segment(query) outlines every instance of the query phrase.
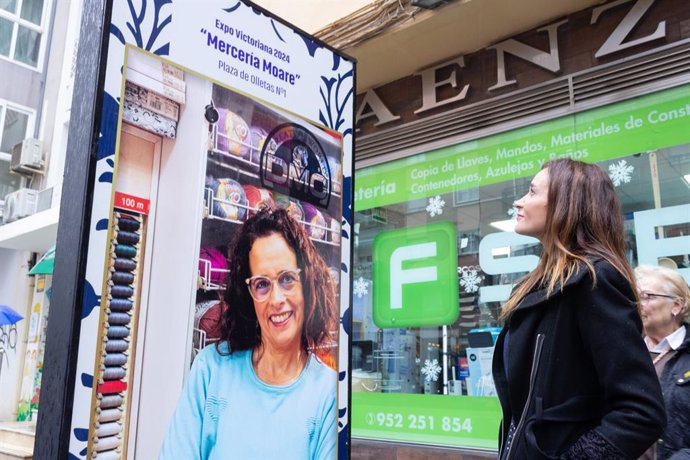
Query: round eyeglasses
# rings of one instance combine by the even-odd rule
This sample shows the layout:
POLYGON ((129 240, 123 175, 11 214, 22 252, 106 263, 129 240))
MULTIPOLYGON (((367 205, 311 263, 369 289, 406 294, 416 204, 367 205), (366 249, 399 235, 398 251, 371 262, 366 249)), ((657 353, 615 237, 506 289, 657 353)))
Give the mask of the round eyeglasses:
POLYGON ((275 281, 285 296, 289 296, 294 294, 297 286, 301 283, 300 276, 301 269, 285 270, 279 273, 277 277, 273 278, 263 275, 256 275, 244 280, 248 287, 250 294, 255 301, 262 302, 266 300, 270 295, 275 281))
POLYGON ((639 295, 640 301, 646 301, 653 300, 658 298, 662 298, 675 299, 676 297, 674 296, 661 294, 646 292, 641 292, 639 295))

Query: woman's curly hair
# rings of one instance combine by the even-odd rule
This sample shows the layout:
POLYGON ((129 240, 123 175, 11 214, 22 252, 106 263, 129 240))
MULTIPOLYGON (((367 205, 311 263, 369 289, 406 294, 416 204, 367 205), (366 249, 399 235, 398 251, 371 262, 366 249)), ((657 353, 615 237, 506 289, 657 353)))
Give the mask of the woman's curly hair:
POLYGON ((338 318, 335 283, 332 279, 328 266, 316 250, 304 228, 284 210, 263 209, 248 219, 243 225, 230 246, 230 269, 225 296, 225 301, 228 306, 221 319, 221 343, 226 340, 230 352, 252 349, 261 344, 262 338, 255 311, 254 304, 245 280, 252 276, 249 265, 249 254, 254 243, 257 239, 275 234, 282 236, 296 255, 298 267, 300 268, 305 310, 301 341, 304 351, 328 348, 331 343, 331 333, 337 330, 338 318))

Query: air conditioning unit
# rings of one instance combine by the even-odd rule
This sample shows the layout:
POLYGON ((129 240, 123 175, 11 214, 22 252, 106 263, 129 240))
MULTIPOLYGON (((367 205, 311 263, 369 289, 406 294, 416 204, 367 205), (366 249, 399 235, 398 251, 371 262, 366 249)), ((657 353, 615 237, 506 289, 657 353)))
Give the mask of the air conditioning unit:
POLYGON ((36 211, 38 199, 38 191, 31 189, 24 188, 8 194, 5 198, 5 200, 3 215, 3 223, 9 223, 34 214, 36 211))
POLYGON ((35 173, 43 174, 45 166, 43 155, 42 142, 36 139, 28 138, 13 146, 10 164, 10 170, 18 174, 31 175, 35 173))
POLYGON ((52 208, 53 195, 54 187, 50 187, 45 189, 38 192, 37 197, 37 202, 36 213, 52 208))

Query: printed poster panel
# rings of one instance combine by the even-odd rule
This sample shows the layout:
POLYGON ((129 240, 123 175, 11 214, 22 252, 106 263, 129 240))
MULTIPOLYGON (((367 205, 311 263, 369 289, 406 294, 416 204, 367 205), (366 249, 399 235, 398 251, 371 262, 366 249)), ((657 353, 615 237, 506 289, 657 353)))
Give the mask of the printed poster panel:
POLYGON ((352 171, 354 63, 251 4, 238 1, 114 1, 112 14, 85 287, 70 452, 75 458, 151 458, 211 458, 219 452, 239 458, 345 458, 348 454, 348 356, 352 171), (149 409, 151 394, 160 399, 156 415, 149 409), (265 442, 264 433, 270 432, 272 443, 265 442))

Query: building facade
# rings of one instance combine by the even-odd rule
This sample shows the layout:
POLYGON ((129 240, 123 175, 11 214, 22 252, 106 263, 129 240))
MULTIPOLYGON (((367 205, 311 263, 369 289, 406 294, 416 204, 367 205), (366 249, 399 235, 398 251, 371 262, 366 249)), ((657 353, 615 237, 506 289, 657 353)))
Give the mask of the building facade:
POLYGON ((535 28, 464 55, 450 55, 431 66, 360 92, 357 107, 358 146, 356 155, 352 375, 352 458, 433 456, 495 457, 500 411, 491 375, 492 346, 500 328, 499 312, 515 281, 536 266, 539 252, 538 240, 513 233, 516 200, 526 193, 531 177, 550 159, 566 157, 599 164, 610 174, 623 206, 629 263, 675 266, 690 281, 690 115, 690 8, 686 2, 670 0, 608 2, 554 19, 535 28))
POLYGON ((80 22, 81 2, 74 1, 62 2, 51 0, 11 0, 0 4, 0 191, 0 304, 8 305, 21 314, 23 319, 12 325, 0 325, 3 363, 0 369, 0 422, 31 419, 35 414, 39 396, 42 356, 52 277, 48 274, 28 276, 29 271, 40 257, 55 244, 74 74, 74 67, 79 28, 71 26, 80 22))

